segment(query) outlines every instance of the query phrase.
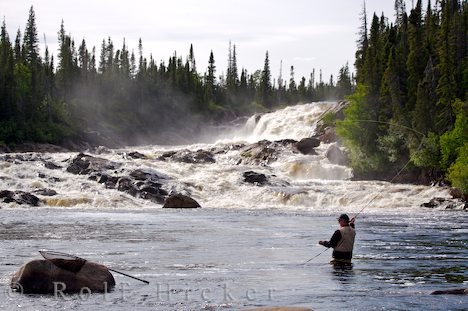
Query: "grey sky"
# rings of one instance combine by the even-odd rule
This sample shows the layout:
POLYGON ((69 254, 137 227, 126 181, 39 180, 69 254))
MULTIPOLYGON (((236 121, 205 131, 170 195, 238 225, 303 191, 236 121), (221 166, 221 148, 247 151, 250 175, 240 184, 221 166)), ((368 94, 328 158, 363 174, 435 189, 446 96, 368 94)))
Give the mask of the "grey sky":
MULTIPOLYGON (((236 46, 239 71, 243 67, 250 73, 263 68, 266 53, 268 49, 273 79, 278 77, 281 59, 283 63, 283 79, 289 79, 290 67, 294 65, 296 82, 303 76, 308 79, 314 67, 317 80, 319 69, 323 69, 323 79, 327 81, 332 73, 335 78, 339 70, 347 61, 353 70, 357 35, 360 24, 359 16, 362 10, 363 0, 238 0, 234 1, 220 0, 173 0, 169 1, 145 0, 122 1, 108 0, 82 0, 78 1, 60 0, 0 0, 0 14, 4 17, 11 40, 15 39, 18 27, 23 33, 30 6, 34 6, 38 31, 41 41, 40 50, 44 52, 44 34, 51 52, 56 56, 57 34, 63 18, 66 32, 73 37, 77 47, 85 39, 89 50, 95 45, 98 57, 102 40, 110 36, 116 48, 120 49, 125 38, 127 45, 137 53, 138 47, 138 38, 142 38, 144 53, 147 57, 151 53, 158 63, 161 59, 166 61, 175 51, 185 59, 193 43, 198 72, 204 72, 208 64, 209 52, 213 49, 218 76, 226 70, 229 41, 236 46)), ((393 0, 366 0, 369 21, 374 11, 380 15, 383 11, 392 23, 394 19, 393 0)))

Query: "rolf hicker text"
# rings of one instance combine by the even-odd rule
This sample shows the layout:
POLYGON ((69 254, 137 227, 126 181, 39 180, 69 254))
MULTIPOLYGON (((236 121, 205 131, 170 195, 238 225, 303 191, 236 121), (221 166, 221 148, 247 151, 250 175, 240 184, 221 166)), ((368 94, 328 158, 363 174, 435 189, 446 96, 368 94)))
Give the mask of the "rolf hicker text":
MULTIPOLYGON (((150 292, 145 294, 153 297, 158 302, 182 302, 195 301, 227 303, 238 301, 247 301, 252 302, 258 299, 265 300, 272 300, 276 290, 271 288, 262 290, 251 288, 240 290, 239 289, 233 290, 226 284, 221 284, 213 288, 191 288, 187 285, 184 287, 174 287, 167 283, 157 283, 154 289, 150 292)), ((66 284, 62 282, 54 282, 54 291, 51 296, 57 299, 70 300, 74 300, 78 299, 84 301, 91 299, 96 299, 96 292, 92 292, 88 287, 82 287, 79 293, 72 294, 66 293, 66 284)), ((120 283, 113 289, 108 290, 107 283, 105 285, 105 292, 101 293, 104 301, 112 295, 113 300, 117 294, 122 301, 129 301, 133 291, 130 283, 120 283)), ((18 294, 24 293, 20 285, 14 289, 4 291, 9 299, 18 298, 18 294)))

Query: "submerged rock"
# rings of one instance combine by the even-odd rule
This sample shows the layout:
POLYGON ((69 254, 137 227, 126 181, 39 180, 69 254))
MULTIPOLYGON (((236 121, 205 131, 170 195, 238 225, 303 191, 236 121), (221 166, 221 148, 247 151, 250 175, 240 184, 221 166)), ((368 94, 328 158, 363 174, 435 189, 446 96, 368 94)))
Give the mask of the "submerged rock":
POLYGON ((312 309, 305 307, 292 307, 282 306, 279 306, 275 307, 261 307, 248 309, 244 309, 241 311, 313 311, 312 309))
POLYGON ((88 293, 101 293, 109 291, 115 286, 115 281, 113 276, 107 268, 103 265, 87 261, 80 262, 79 265, 72 265, 77 269, 67 269, 67 267, 62 265, 59 266, 48 260, 33 260, 23 265, 13 276, 10 284, 11 288, 26 294, 46 294, 77 293, 81 292, 88 293))
POLYGON ((431 295, 448 295, 446 294, 453 295, 468 295, 468 288, 460 288, 458 289, 453 289, 441 290, 437 290, 432 292, 431 295))

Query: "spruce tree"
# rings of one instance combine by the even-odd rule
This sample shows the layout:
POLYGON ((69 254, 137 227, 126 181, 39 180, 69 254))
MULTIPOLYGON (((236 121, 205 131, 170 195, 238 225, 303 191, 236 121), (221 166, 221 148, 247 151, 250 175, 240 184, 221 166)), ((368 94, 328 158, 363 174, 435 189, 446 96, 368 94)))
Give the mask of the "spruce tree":
POLYGON ((271 83, 271 75, 269 59, 269 55, 268 51, 266 51, 264 65, 263 69, 261 72, 260 84, 258 89, 258 93, 257 97, 259 101, 259 103, 266 107, 270 108, 272 104, 271 99, 272 84, 271 83))
POLYGON ((409 18, 408 38, 409 44, 409 52, 407 60, 408 81, 407 84, 407 101, 405 106, 407 111, 412 111, 416 103, 418 85, 424 73, 427 62, 427 54, 423 46, 423 37, 424 31, 422 23, 422 1, 418 0, 414 9, 412 9, 409 18))
MULTIPOLYGON (((362 23, 359 30, 359 38, 357 42, 357 49, 355 55, 356 81, 362 82, 361 74, 363 74, 364 68, 363 68, 367 51, 368 45, 368 36, 367 15, 366 6, 364 1, 363 5, 363 9, 361 13, 361 17, 360 18, 362 23)), ((316 87, 314 81, 312 84, 316 87)))
POLYGON ((37 28, 35 18, 35 13, 32 5, 29 12, 29 17, 26 26, 24 34, 23 43, 25 54, 25 60, 27 64, 29 64, 30 68, 37 68, 40 62, 39 49, 39 41, 37 33, 37 28))
MULTIPOLYGON (((5 19, 2 24, 0 38, 0 123, 11 120, 14 114, 14 53, 6 28, 5 19)), ((11 135, 14 133, 6 134, 8 133, 0 134, 0 141, 3 140, 1 136, 11 135)))
POLYGON ((451 106, 456 97, 456 70, 456 53, 457 49, 456 44, 456 38, 453 27, 453 24, 456 18, 457 6, 457 0, 444 0, 442 3, 442 7, 441 26, 440 26, 438 55, 439 61, 438 70, 440 73, 437 89, 437 93, 439 98, 438 104, 438 109, 436 121, 437 131, 440 134, 446 131, 450 130, 456 119, 451 106))

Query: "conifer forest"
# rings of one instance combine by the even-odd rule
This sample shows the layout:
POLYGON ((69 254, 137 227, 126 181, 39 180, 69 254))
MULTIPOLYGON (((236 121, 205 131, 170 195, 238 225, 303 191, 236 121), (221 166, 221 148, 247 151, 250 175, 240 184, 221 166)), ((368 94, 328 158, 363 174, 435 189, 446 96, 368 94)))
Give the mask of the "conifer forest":
POLYGON ((228 43, 228 64, 218 64, 213 53, 196 57, 207 60, 205 64, 195 63, 195 46, 188 44, 187 55, 174 54, 159 62, 146 54, 143 37, 135 49, 124 42, 117 47, 111 37, 104 38, 100 47, 89 47, 84 39, 79 43, 66 30, 66 20, 58 28, 59 47, 56 55, 47 49, 40 50, 34 7, 30 9, 24 30, 10 35, 6 27, 7 15, 3 21, 0 38, 0 143, 11 145, 32 142, 63 145, 67 142, 85 140, 93 133, 109 137, 122 145, 173 143, 177 138, 209 124, 222 124, 240 117, 300 103, 328 100, 348 100, 344 121, 328 116, 325 120, 336 125, 337 131, 348 151, 350 163, 357 175, 362 177, 393 176, 398 169, 431 180, 444 180, 468 194, 468 52, 467 47, 468 25, 468 0, 426 1, 424 8, 421 0, 414 1, 413 7, 408 10, 404 0, 395 0, 395 16, 374 15, 370 20, 364 2, 361 20, 353 70, 345 63, 336 76, 322 79, 321 69, 295 81, 294 67, 288 68, 286 76, 272 77, 268 52, 256 72, 247 72, 237 61, 237 45, 228 43))

